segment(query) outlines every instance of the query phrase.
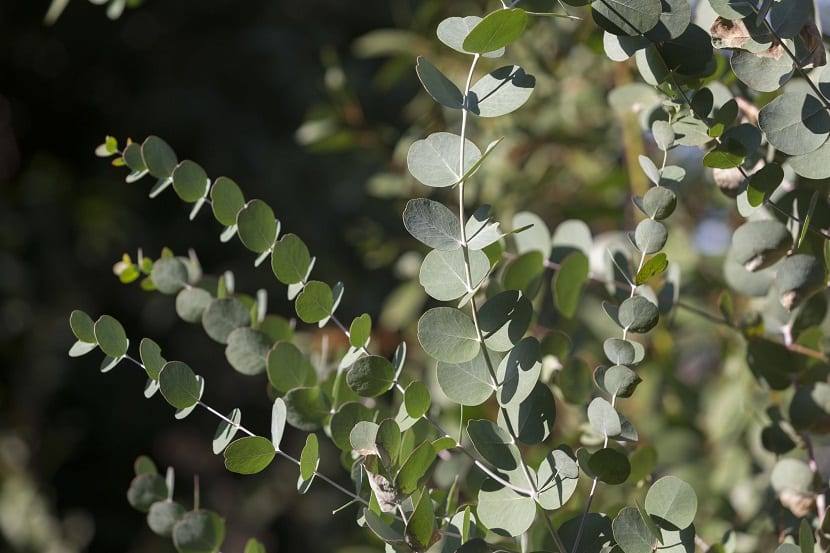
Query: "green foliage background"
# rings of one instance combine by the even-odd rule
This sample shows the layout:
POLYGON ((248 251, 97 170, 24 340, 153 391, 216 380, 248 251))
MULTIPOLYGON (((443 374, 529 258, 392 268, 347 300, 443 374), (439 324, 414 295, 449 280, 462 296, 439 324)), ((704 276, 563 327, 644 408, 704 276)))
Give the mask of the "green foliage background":
MULTIPOLYGON (((97 7, 74 1, 53 29, 41 26, 44 5, 17 2, 0 6, 0 66, 7 77, 0 85, 0 199, 2 383, 0 543, 11 551, 45 551, 62 543, 69 549, 158 551, 171 546, 150 534, 123 499, 134 457, 149 450, 160 464, 176 466, 180 475, 201 474, 205 501, 228 518, 227 550, 238 550, 249 535, 257 535, 274 550, 343 550, 366 541, 349 516, 330 516, 341 497, 320 485, 306 497, 294 494, 295 468, 284 464, 245 480, 224 472, 221 458, 206 454, 215 421, 195 417, 171 426, 168 407, 159 401, 145 402, 138 390, 143 380, 127 370, 103 378, 90 367, 66 359, 66 313, 79 304, 91 313, 115 312, 132 333, 165 338, 166 357, 186 360, 208 378, 217 404, 241 406, 247 420, 267 425, 269 411, 261 384, 240 379, 199 329, 178 322, 167 298, 122 285, 105 269, 139 244, 155 257, 164 245, 181 252, 193 246, 207 271, 235 270, 239 289, 271 288, 271 275, 251 269, 250 258, 238 244, 219 245, 213 225, 188 223, 176 201, 148 202, 145 186, 121 184, 89 151, 104 129, 119 136, 163 135, 185 157, 198 160, 211 175, 230 174, 250 197, 261 197, 279 209, 279 218, 318 255, 317 278, 344 281, 347 290, 340 314, 371 313, 377 322, 373 344, 388 355, 402 337, 415 344, 414 325, 425 298, 417 281, 416 245, 399 222, 405 200, 419 193, 405 170, 405 151, 398 142, 447 128, 442 112, 422 93, 413 69, 415 55, 424 54, 456 78, 467 69, 435 40, 434 28, 443 17, 482 11, 479 2, 361 2, 359 8, 339 1, 282 2, 156 1, 109 23, 97 7)), ((634 228, 635 215, 628 196, 645 191, 646 182, 635 161, 648 148, 634 122, 618 118, 606 101, 610 88, 637 78, 630 65, 607 62, 597 28, 590 22, 538 22, 511 51, 511 58, 537 77, 537 88, 529 104, 511 117, 476 124, 478 137, 507 136, 498 156, 470 192, 497 206, 504 221, 513 212, 531 209, 552 227, 569 218, 588 220, 594 233, 634 228)), ((732 520, 748 530, 775 532, 774 522, 756 513, 780 510, 759 473, 773 461, 758 445, 767 399, 745 366, 743 342, 732 331, 683 309, 654 330, 642 385, 625 410, 645 441, 656 447, 660 466, 692 483, 699 495, 701 519, 732 520)), ((713 314, 723 285, 720 266, 736 216, 732 202, 719 194, 692 151, 682 151, 674 161, 689 169, 678 212, 672 217, 668 257, 683 267, 683 300, 713 314)), ((596 298, 588 294, 577 321, 561 323, 588 368, 601 361, 601 339, 610 334, 596 298)), ((559 404, 558 432, 575 443, 583 409, 559 404)), ((339 473, 334 449, 324 442, 323 469, 339 473)), ((335 345, 345 339, 334 330, 323 330, 306 338, 316 348, 324 332, 335 345)), ((609 508, 626 500, 610 489, 597 501, 609 508)), ((698 527, 699 533, 716 541, 726 526, 698 527)), ((272 293, 273 310, 289 315, 287 306, 272 293)), ((305 437, 288 435, 297 451, 305 437)))

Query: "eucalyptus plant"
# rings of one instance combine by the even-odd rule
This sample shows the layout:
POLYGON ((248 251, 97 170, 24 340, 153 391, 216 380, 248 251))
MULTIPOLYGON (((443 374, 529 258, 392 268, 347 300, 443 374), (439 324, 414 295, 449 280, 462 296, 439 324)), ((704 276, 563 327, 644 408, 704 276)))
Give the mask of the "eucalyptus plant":
MULTIPOLYGON (((498 61, 532 24, 556 29, 556 21, 581 17, 555 10, 552 1, 506 3, 484 16, 449 17, 436 26, 437 39, 469 64, 460 85, 426 57, 418 57, 415 70, 424 88, 458 129, 434 132, 409 144, 405 166, 429 197, 409 199, 402 214, 404 226, 424 252, 417 278, 425 293, 440 304, 423 311, 417 323, 417 349, 401 342, 391 359, 372 351, 373 320, 367 313, 343 321, 337 313, 345 286, 312 279, 316 260, 300 237, 284 230, 272 207, 260 199, 248 199, 230 177, 211 178, 195 161, 184 160, 159 136, 123 145, 109 136, 96 152, 129 170, 128 183, 152 177, 151 199, 171 188, 190 208, 191 221, 208 207, 221 227, 220 242, 238 241, 285 286, 300 323, 339 328, 351 345, 334 365, 312 362, 295 319, 268 312, 268 294, 238 292, 233 273, 204 274, 196 253, 125 256, 114 267, 122 282, 175 297, 175 312, 224 347, 228 364, 243 376, 267 379, 272 411, 270 434, 261 435, 243 425, 239 408, 226 414, 206 402, 207 382, 183 361, 167 360, 159 343, 143 337, 133 358, 128 333, 114 317, 72 312, 73 357, 101 349, 103 373, 126 361, 147 373, 146 398, 159 392, 181 420, 199 407, 219 419, 212 449, 233 473, 260 473, 278 458, 298 465, 297 492, 306 493, 318 479, 344 493, 346 511, 393 551, 555 551, 562 553, 745 551, 732 532, 709 540, 697 532, 698 493, 681 478, 658 470, 655 449, 644 442, 622 408, 645 378, 637 371, 648 355, 647 333, 686 305, 680 298, 680 267, 663 251, 669 237, 667 221, 682 199, 686 171, 677 152, 704 147, 700 159, 746 220, 735 230, 723 274, 741 301, 724 291, 719 314, 701 314, 744 335, 748 367, 767 394, 769 419, 758 439, 775 460, 766 486, 787 514, 778 530, 755 541, 779 553, 823 551, 830 541, 826 501, 828 475, 822 471, 812 442, 830 431, 830 373, 818 326, 826 314, 828 207, 823 185, 830 176, 830 104, 825 74, 811 70, 825 64, 826 54, 812 3, 805 0, 713 1, 693 7, 685 0, 594 0, 589 15, 602 30, 604 53, 619 63, 632 58, 645 83, 626 83, 608 97, 617 112, 634 116, 651 141, 653 155, 637 159, 650 187, 632 200, 640 218, 632 232, 594 238, 587 222, 562 220, 553 231, 533 212, 516 213, 507 227, 497 219, 497 206, 475 204, 471 190, 502 138, 475 136, 475 121, 509 115, 532 99, 537 79, 521 66, 498 61), (602 309, 613 331, 601 344, 605 359, 588 380, 563 326, 577 315, 589 291, 603 297, 602 309), (320 472, 320 435, 331 439, 353 484, 349 489, 320 472), (571 437, 557 431, 557 413, 576 405, 585 424, 571 437), (286 425, 309 434, 299 455, 286 451, 282 440, 286 425), (412 358, 434 367, 435 380, 406 369, 412 358), (466 476, 441 486, 442 465, 466 476), (621 500, 594 511, 595 499, 606 492, 621 500)), ((224 532, 213 517, 171 506, 172 486, 153 470, 140 470, 133 506, 164 511, 164 524, 149 523, 155 532, 173 536, 178 551, 219 551, 224 532), (176 530, 185 525, 194 545, 182 545, 176 530), (214 522, 192 525, 197 515, 214 522)))

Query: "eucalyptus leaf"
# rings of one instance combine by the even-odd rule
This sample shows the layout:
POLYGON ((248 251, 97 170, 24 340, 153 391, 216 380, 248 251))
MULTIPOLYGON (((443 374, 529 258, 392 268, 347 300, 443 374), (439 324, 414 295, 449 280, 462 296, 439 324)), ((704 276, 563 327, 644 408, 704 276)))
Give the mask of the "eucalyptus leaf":
POLYGON ((225 522, 221 517, 212 511, 202 510, 195 510, 187 513, 176 523, 173 529, 173 542, 177 551, 181 553, 217 553, 221 548, 225 535, 225 522))
POLYGON ((129 346, 129 342, 124 329, 120 322, 113 317, 108 315, 102 315, 94 324, 93 328, 95 339, 102 351, 108 356, 114 359, 119 359, 126 355, 129 346))
POLYGON ((650 487, 645 500, 645 509, 648 514, 657 518, 660 524, 668 523, 674 529, 683 530, 691 525, 697 511, 698 500, 693 488, 687 483, 675 476, 667 476, 658 480, 650 487))
POLYGON ((404 226, 411 235, 424 244, 437 250, 446 251, 455 250, 461 248, 461 231, 457 215, 442 204, 425 198, 408 200, 403 213, 404 226))
POLYGON ((273 443, 266 438, 258 436, 249 436, 235 440, 224 450, 225 466, 229 471, 241 474, 254 474, 262 471, 272 462, 276 454, 273 443))
POLYGON ((184 201, 188 203, 194 203, 207 195, 210 182, 206 173, 200 165, 190 160, 185 160, 178 164, 172 174, 173 182, 173 187, 178 196, 184 201))
POLYGON ((303 241, 297 235, 288 233, 274 244, 271 259, 272 270, 279 281, 287 285, 298 283, 304 281, 311 265, 311 257, 308 249, 303 241))
POLYGON ((293 344, 289 342, 277 342, 266 355, 266 368, 269 383, 280 393, 284 394, 295 388, 314 386, 317 382, 317 376, 314 368, 309 359, 293 344))
POLYGON ((453 109, 461 109, 464 104, 464 96, 455 84, 451 81, 427 59, 423 57, 417 57, 416 72, 422 84, 426 90, 434 100, 443 106, 453 109))
POLYGON ((511 489, 488 479, 483 483, 478 495, 477 515, 481 523, 495 533, 505 536, 519 536, 529 529, 535 519, 536 511, 536 503, 532 498, 522 495, 511 489))
MULTIPOLYGON (((463 174, 459 174, 461 154, 461 137, 455 134, 444 132, 431 133, 426 139, 415 141, 410 148, 407 155, 407 165, 410 172, 418 181, 427 186, 434 187, 444 187, 453 186, 461 180, 463 174)), ((478 147, 466 138, 464 144, 464 173, 472 168, 481 157, 481 153, 478 147)))
POLYGON ((248 202, 237 214, 236 223, 240 239, 247 249, 259 254, 268 251, 273 245, 277 236, 278 225, 272 209, 264 201, 256 199, 248 202))
POLYGON ((528 75, 521 67, 513 65, 501 67, 484 76, 471 87, 467 100, 467 109, 476 115, 483 117, 496 117, 511 113, 526 103, 535 88, 536 80, 532 75, 528 75))
POLYGON ((181 361, 169 361, 163 367, 159 375, 160 390, 166 401, 177 409, 187 409, 194 406, 201 399, 201 384, 190 367, 181 361))
MULTIPOLYGON (((440 22, 437 28, 436 33, 440 41, 451 48, 461 53, 468 54, 472 54, 476 53, 464 49, 463 45, 464 41, 471 31, 483 18, 475 16, 468 16, 466 17, 450 17, 440 22)), ((500 48, 493 51, 484 53, 482 55, 489 58, 496 58, 504 55, 504 48, 500 48)))
POLYGON ((806 91, 787 92, 775 98, 760 110, 758 124, 771 145, 782 152, 791 155, 804 155, 816 150, 825 143, 830 133, 830 115, 820 100, 806 91))
POLYGON ((418 338, 425 352, 438 361, 449 363, 463 363, 474 358, 481 348, 476 329, 471 318, 458 309, 447 307, 439 307, 428 310, 418 321, 418 338))
POLYGON ((232 331, 228 336, 227 345, 225 349, 225 356, 232 367, 238 372, 245 375, 256 375, 266 371, 266 359, 272 344, 271 338, 263 332, 249 327, 240 327, 232 331))
POLYGON ((452 363, 438 362, 436 370, 438 384, 444 394, 452 401, 461 405, 479 405, 487 400, 494 391, 489 372, 484 356, 484 350, 482 349, 470 360, 459 363, 452 363))
POLYGON ((529 19, 527 14, 524 10, 517 8, 495 10, 489 14, 468 33, 462 44, 463 49, 468 52, 484 54, 503 48, 520 37, 524 31, 529 19))
POLYGON ((429 296, 441 301, 449 301, 457 299, 477 288, 489 272, 490 264, 486 255, 479 250, 468 251, 458 249, 450 251, 434 250, 425 257, 419 273, 419 281, 429 296), (468 265, 470 272, 470 276, 472 288, 468 287, 467 274, 468 265))
POLYGON ((251 325, 251 317, 249 311, 240 300, 233 298, 225 298, 223 299, 213 299, 207 306, 202 315, 202 324, 208 336, 219 343, 227 344, 230 333, 239 328, 251 325))
POLYGON ((334 306, 334 296, 332 290, 326 283, 318 281, 310 281, 305 285, 300 293, 297 297, 295 304, 297 314, 302 321, 310 324, 315 323, 327 318, 332 314, 334 306))
POLYGON ((369 355, 360 358, 353 364, 347 375, 348 386, 359 395, 365 397, 375 397, 384 393, 393 387, 395 383, 395 372, 392 363, 384 357, 373 355, 369 355))

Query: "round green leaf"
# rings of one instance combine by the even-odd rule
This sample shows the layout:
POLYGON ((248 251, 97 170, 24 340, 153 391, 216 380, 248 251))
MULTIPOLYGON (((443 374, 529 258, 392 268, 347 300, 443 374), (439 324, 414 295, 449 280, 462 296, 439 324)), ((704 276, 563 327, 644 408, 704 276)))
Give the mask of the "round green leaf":
POLYGON ((498 425, 489 420, 473 419, 467 422, 467 433, 477 453, 491 465, 510 475, 516 475, 516 479, 522 479, 521 484, 525 485, 524 477, 520 470, 521 454, 509 433, 498 425))
POLYGON ((462 93, 454 83, 450 80, 426 58, 419 56, 416 63, 416 72, 422 84, 426 90, 435 101, 444 106, 453 109, 461 109, 464 102, 464 97, 462 93))
POLYGON ((325 319, 331 315, 334 304, 334 298, 332 290, 326 283, 318 281, 309 281, 303 288, 296 300, 295 305, 296 312, 301 320, 309 324, 318 322, 325 319))
POLYGON ((603 349, 605 354, 609 361, 615 364, 632 364, 635 359, 635 349, 633 343, 629 341, 616 338, 608 338, 603 344, 603 349))
POLYGON ((213 212, 217 221, 228 227, 235 225, 237 220, 237 215, 245 204, 244 196, 239 187, 234 181, 226 177, 218 177, 214 183, 211 190, 211 203, 213 212))
POLYGON ((378 427, 375 439, 375 446, 381 458, 386 464, 391 466, 395 464, 400 453, 402 438, 402 431, 400 427, 394 419, 389 418, 383 420, 378 427))
POLYGON ((596 0, 591 4, 593 17, 598 26, 613 34, 635 36, 643 34, 653 29, 660 20, 661 8, 661 0, 596 0))
POLYGON ((593 429, 602 436, 612 438, 618 436, 622 431, 622 422, 619 415, 611 404, 604 399, 597 397, 589 404, 587 413, 589 421, 593 429))
MULTIPOLYGON (((830 178, 830 139, 822 145, 822 146, 810 153, 790 158, 786 161, 796 174, 805 178, 818 180, 823 179, 830 178)), ((761 189, 771 192, 783 181, 783 172, 778 164, 770 163, 753 175, 753 178, 766 168, 773 167, 774 172, 771 176, 767 185, 761 189)))
POLYGON ((254 474, 262 471, 272 462, 276 453, 274 446, 268 439, 258 436, 248 436, 233 441, 224 451, 225 466, 229 471, 240 474, 254 474))
POLYGON ((182 261, 174 257, 162 257, 153 264, 152 272, 150 276, 157 290, 165 294, 174 294, 180 291, 188 282, 188 273, 187 268, 182 261))
POLYGON ((781 304, 788 310, 792 310, 809 298, 826 287, 826 278, 824 265, 817 257, 806 254, 795 254, 785 258, 777 267, 775 282, 781 304))
POLYGON ((372 420, 374 414, 373 410, 357 402, 351 401, 343 404, 339 408, 331 417, 330 426, 331 437, 336 446, 342 450, 349 452, 352 448, 350 441, 350 434, 352 430, 359 422, 372 420))
POLYGON ((589 277, 589 262, 587 256, 580 251, 576 251, 567 255, 561 263, 560 267, 553 278, 552 284, 555 304, 562 315, 568 318, 574 318, 581 299, 583 288, 589 277))
POLYGON ((70 315, 69 324, 73 333, 78 340, 85 343, 97 344, 97 342, 94 331, 94 323, 87 313, 80 310, 73 310, 70 315))
POLYGON ((619 512, 612 524, 612 529, 615 540, 624 553, 652 553, 657 544, 657 540, 642 517, 639 510, 635 507, 626 507, 619 512))
POLYGON ((770 478, 770 483, 773 489, 779 495, 786 492, 794 492, 800 494, 811 494, 815 477, 808 464, 798 459, 790 458, 783 458, 778 461, 773 468, 770 478))
POLYGON ((173 180, 173 187, 175 191, 182 200, 189 203, 193 203, 206 196, 210 182, 206 173, 200 165, 190 160, 185 160, 178 165, 172 174, 173 180))
POLYGON ((542 368, 541 359, 541 349, 538 340, 533 337, 526 337, 517 344, 499 364, 496 371, 497 379, 500 384, 498 395, 499 403, 503 406, 515 402, 522 402, 533 390, 540 377, 542 368))
POLYGON ((559 531, 562 541, 566 547, 566 551, 579 551, 579 553, 607 553, 613 550, 611 547, 613 543, 611 522, 606 515, 598 513, 580 513, 563 524, 559 531), (577 537, 581 533, 578 550, 575 544, 577 537))
POLYGON ((349 337, 350 343, 353 347, 360 348, 367 344, 371 336, 372 320, 370 315, 365 313, 353 319, 349 329, 349 337))
POLYGON ((641 381, 640 377, 633 371, 624 365, 616 365, 609 367, 602 366, 597 368, 594 373, 594 380, 598 388, 610 396, 626 398, 631 396, 641 381))
POLYGON ((167 179, 171 176, 178 162, 176 155, 172 148, 163 140, 156 136, 149 136, 145 140, 141 147, 141 152, 144 163, 149 173, 153 176, 159 179, 167 179))
POLYGON ((400 492, 405 495, 410 495, 416 491, 423 483, 436 458, 436 453, 430 441, 424 441, 412 451, 403 463, 395 478, 395 484, 400 492))
POLYGON ((635 231, 634 241, 638 249, 645 254, 652 254, 661 250, 664 246, 666 242, 668 234, 665 225, 657 221, 649 219, 645 219, 638 224, 635 231))
POLYGON ((474 290, 486 276, 490 268, 489 258, 481 250, 469 251, 466 257, 463 249, 449 251, 432 250, 424 259, 419 274, 419 281, 429 296, 442 301, 449 301, 454 300, 472 291, 467 285, 466 262, 469 258, 471 283, 474 290))
POLYGON ((194 287, 182 288, 177 295, 175 305, 177 314, 182 320, 193 323, 201 321, 203 314, 213 299, 210 293, 203 289, 194 287))
POLYGON ((213 511, 199 510, 186 513, 173 528, 173 542, 178 553, 217 553, 221 548, 225 535, 225 521, 213 511))
POLYGON ((628 478, 631 469, 630 464, 625 454, 614 448, 605 447, 592 454, 588 461, 588 468, 599 480, 609 484, 615 485, 623 483, 628 478))
POLYGON ((739 20, 751 15, 755 15, 754 6, 745 0, 711 0, 711 6, 718 15, 729 20, 739 20))
POLYGON ((238 328, 250 325, 251 319, 250 312, 241 301, 235 298, 212 299, 204 311, 202 317, 202 324, 208 336, 219 343, 226 344, 232 331, 238 328))
POLYGON ((653 219, 658 220, 666 219, 674 212, 677 199, 675 193, 665 187, 659 186, 650 188, 643 198, 642 205, 644 213, 653 219))
POLYGON ((134 462, 134 472, 136 476, 142 474, 158 474, 158 470, 157 467, 151 458, 145 455, 139 455, 134 462))
POLYGON ((240 241, 250 250, 256 253, 262 253, 270 249, 276 240, 277 228, 277 222, 273 211, 270 206, 263 201, 255 199, 248 202, 238 213, 236 219, 240 241))
POLYGON ((730 64, 736 76, 744 83, 752 89, 763 92, 772 92, 776 91, 787 82, 794 72, 795 66, 789 57, 780 52, 781 55, 772 55, 766 52, 762 55, 741 49, 735 49, 730 57, 730 64))
POLYGON ((350 447, 360 455, 372 455, 377 454, 376 443, 376 439, 379 428, 379 425, 370 421, 358 421, 350 431, 349 439, 350 447))
POLYGON ((408 200, 403 213, 403 223, 408 232, 415 238, 426 245, 437 250, 447 251, 459 249, 461 245, 461 234, 458 216, 441 203, 422 198, 408 200))
POLYGON ((473 321, 468 316, 458 309, 449 307, 439 307, 428 310, 419 320, 418 327, 418 338, 425 352, 435 359, 447 363, 462 363, 473 359, 481 348, 473 321))
POLYGON ((316 434, 311 433, 307 437, 307 439, 300 456, 300 475, 302 479, 307 481, 313 477, 319 464, 319 444, 316 434))
POLYGON ((130 505, 137 510, 144 512, 148 512, 153 503, 166 499, 168 492, 167 486, 164 478, 160 475, 156 473, 143 473, 136 476, 131 482, 127 494, 127 498, 130 505))
POLYGON ((687 0, 668 0, 662 3, 662 9, 660 14, 658 23, 650 30, 646 34, 647 38, 654 42, 662 42, 680 37, 687 29, 691 21, 691 6, 687 0))
POLYGON ((126 166, 134 173, 142 174, 147 169, 142 156, 142 148, 140 144, 131 142, 124 148, 123 157, 126 166))
POLYGON ((425 415, 430 408, 431 400, 428 388, 421 381, 414 381, 405 388, 404 399, 405 409, 411 418, 418 419, 425 415))
POLYGON ((734 232, 728 256, 749 271, 754 272, 771 266, 784 256, 792 245, 792 236, 786 226, 776 220, 760 220, 746 222, 734 232))
POLYGON ((185 512, 184 507, 179 503, 169 500, 162 500, 152 504, 147 516, 147 523, 151 530, 158 535, 165 537, 170 537, 176 523, 181 519, 185 512))
POLYGON ((284 394, 294 388, 314 386, 318 380, 314 367, 305 355, 293 344, 289 342, 277 342, 267 354, 267 374, 269 382, 279 393, 284 394))
POLYGON ((528 75, 521 67, 516 65, 501 67, 484 76, 473 85, 468 96, 467 109, 476 115, 483 117, 495 117, 508 114, 516 110, 526 103, 535 88, 536 80, 532 75, 528 75))
POLYGON ((394 386, 395 369, 391 362, 384 357, 373 355, 361 357, 353 364, 347 375, 347 382, 350 388, 362 397, 376 397, 386 392, 394 386))
POLYGON ((290 390, 284 398, 287 422, 292 426, 300 430, 310 432, 318 430, 328 416, 330 407, 326 398, 319 387, 302 387, 290 390))
POLYGON ((266 370, 266 358, 271 347, 271 338, 263 332, 247 327, 241 327, 232 331, 228 336, 228 341, 225 351, 225 355, 228 361, 237 372, 247 375, 256 375, 266 370))
POLYGON ((556 416, 556 406, 551 389, 541 382, 537 382, 530 394, 521 401, 514 400, 507 404, 499 413, 498 421, 500 425, 506 426, 505 417, 519 440, 526 444, 535 444, 540 443, 547 439, 553 429, 556 416))
POLYGON ((528 252, 537 251, 546 257, 550 254, 551 246, 551 234, 545 222, 537 215, 531 212, 519 212, 514 215, 512 222, 513 228, 521 228, 531 226, 526 230, 514 236, 516 244, 517 250, 520 255, 528 252))
POLYGON ((495 10, 489 14, 468 33, 462 44, 462 48, 468 52, 483 54, 495 51, 508 45, 520 37, 526 28, 529 19, 527 14, 524 10, 517 8, 495 10))
POLYGON ((487 400, 494 391, 482 349, 471 360, 455 364, 441 362, 437 363, 437 381, 443 393, 453 402, 468 406, 479 405, 487 400))
MULTIPOLYGON (((425 139, 414 142, 407 153, 407 165, 411 175, 426 186, 435 187, 447 187, 458 183, 463 175, 459 174, 461 137, 455 134, 444 132, 432 133, 425 139)), ((465 138, 464 159, 464 172, 469 171, 482 156, 478 146, 465 138)))
POLYGON ((168 403, 177 409, 186 409, 195 405, 201 397, 201 386, 196 376, 188 365, 179 361, 169 361, 163 367, 159 376, 160 391, 168 403))
POLYGON ((650 301, 642 296, 634 296, 623 301, 619 308, 618 319, 622 327, 630 332, 639 333, 645 333, 652 329, 657 323, 659 318, 659 314, 656 306, 650 301))
POLYGON ((508 290, 499 293, 486 301, 479 311, 479 323, 485 338, 485 344, 490 350, 499 351, 507 351, 513 348, 521 339, 529 327, 533 313, 533 309, 529 300, 519 290, 508 290))
POLYGON ((294 234, 285 234, 274 246, 271 261, 273 271, 278 280, 284 284, 288 285, 301 282, 306 278, 311 262, 311 257, 308 249, 303 241, 294 234))
POLYGON ((93 329, 96 341, 103 352, 108 356, 114 359, 119 359, 126 354, 129 346, 129 341, 122 325, 114 318, 108 315, 102 315, 94 324, 93 329))
POLYGON ((506 536, 519 536, 529 529, 535 519, 536 511, 536 505, 534 500, 527 496, 522 495, 489 479, 483 483, 478 495, 477 515, 480 522, 495 533, 506 536))
POLYGON ((760 110, 758 122, 759 126, 772 146, 784 153, 791 155, 801 155, 809 153, 820 147, 830 135, 830 115, 820 100, 806 91, 787 92, 775 98, 760 110))
POLYGON ((153 380, 158 380, 161 371, 167 361, 162 357, 160 345, 148 338, 143 338, 140 343, 139 348, 139 353, 141 361, 149 378, 153 380))
POLYGON ((657 518, 661 523, 665 522, 669 524, 675 529, 683 530, 692 524, 697 510, 698 500, 693 488, 685 482, 674 476, 666 476, 655 482, 648 491, 645 501, 645 509, 648 514, 657 518))
MULTIPOLYGON (((440 41, 451 48, 461 53, 468 54, 474 53, 464 49, 463 45, 464 41, 470 32, 483 18, 476 16, 468 16, 466 17, 452 17, 445 19, 438 25, 436 33, 440 41)), ((503 47, 496 50, 482 54, 485 57, 494 58, 502 56, 505 53, 503 47)))
POLYGON ((541 507, 546 510, 555 510, 560 508, 568 501, 575 491, 579 480, 579 470, 578 465, 574 458, 566 452, 560 449, 553 449, 542 461, 537 472, 536 486, 539 492, 538 501, 541 507))

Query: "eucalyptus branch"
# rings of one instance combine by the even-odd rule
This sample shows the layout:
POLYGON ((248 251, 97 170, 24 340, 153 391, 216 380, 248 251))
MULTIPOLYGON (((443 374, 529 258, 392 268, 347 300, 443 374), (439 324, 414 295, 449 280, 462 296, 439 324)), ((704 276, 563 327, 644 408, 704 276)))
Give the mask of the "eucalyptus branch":
MULTIPOLYGON (((196 404, 223 421, 250 437, 256 437, 259 436, 244 426, 230 419, 218 411, 199 399, 196 404)), ((350 497, 352 500, 357 501, 367 506, 369 505, 366 500, 338 484, 323 474, 315 470, 314 475, 339 491, 350 497)), ((300 466, 300 461, 284 451, 276 444, 274 448, 277 454, 299 466, 300 466)), ((143 363, 131 356, 125 354, 124 359, 128 360, 146 372, 147 369, 143 363)))

